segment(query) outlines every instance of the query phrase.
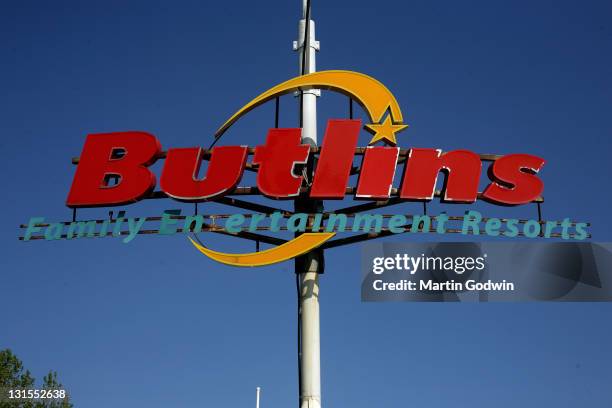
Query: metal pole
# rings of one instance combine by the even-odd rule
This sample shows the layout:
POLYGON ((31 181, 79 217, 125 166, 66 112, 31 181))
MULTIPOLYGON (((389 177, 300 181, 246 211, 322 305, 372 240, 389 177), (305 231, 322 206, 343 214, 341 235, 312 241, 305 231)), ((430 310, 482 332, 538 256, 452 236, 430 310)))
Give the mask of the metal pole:
POLYGON ((260 408, 260 387, 256 387, 256 408, 260 408))
POLYGON ((299 273, 300 293, 300 314, 299 318, 301 323, 301 361, 300 368, 301 372, 300 379, 301 383, 300 390, 300 408, 321 408, 320 359, 320 332, 319 309, 319 272, 321 257, 319 252, 312 252, 304 256, 304 261, 295 264, 302 270, 295 272, 299 273))
MULTIPOLYGON (((306 16, 310 16, 307 6, 310 2, 307 0, 303 0, 303 9, 302 18, 299 23, 298 34, 298 40, 294 49, 298 50, 300 73, 305 74, 316 72, 316 52, 319 48, 319 44, 315 37, 315 23, 311 18, 307 23, 306 16), (306 35, 309 43, 305 52, 302 47, 304 47, 306 41, 305 36, 307 26, 309 33, 306 35), (304 67, 303 57, 307 59, 304 67)), ((302 100, 302 109, 301 113, 302 123, 302 142, 317 146, 317 119, 316 98, 320 94, 320 90, 310 89, 312 90, 304 90, 301 96, 302 100)))
MULTIPOLYGON (((314 251, 295 260, 295 271, 298 275, 299 289, 299 322, 301 326, 300 335, 299 365, 300 373, 300 408, 321 408, 320 359, 319 281, 319 274, 323 260, 322 252, 314 251)), ((310 18, 310 1, 302 0, 302 18, 299 23, 298 40, 293 47, 299 54, 300 74, 308 74, 316 71, 315 53, 318 48, 318 43, 315 39, 315 24, 310 18)), ((317 130, 316 99, 319 94, 319 90, 306 90, 301 95, 301 106, 302 142, 313 146, 317 146, 317 130)), ((295 200, 296 210, 311 212, 321 208, 321 204, 305 198, 299 198, 295 200)), ((307 170, 308 180, 312 179, 311 171, 307 170)))

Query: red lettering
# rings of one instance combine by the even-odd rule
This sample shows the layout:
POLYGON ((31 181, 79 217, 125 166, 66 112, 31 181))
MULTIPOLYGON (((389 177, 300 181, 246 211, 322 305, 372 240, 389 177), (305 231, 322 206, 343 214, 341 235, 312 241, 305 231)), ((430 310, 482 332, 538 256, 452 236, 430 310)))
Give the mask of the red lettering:
POLYGON ((221 196, 227 193, 237 185, 242 176, 248 154, 248 148, 244 146, 224 146, 212 148, 211 154, 205 178, 198 180, 197 176, 201 167, 203 150, 199 147, 189 148, 177 148, 169 149, 160 180, 160 188, 169 196, 179 200, 192 201, 200 201, 221 196))
POLYGON ((261 193, 272 198, 287 198, 299 195, 303 177, 294 175, 293 172, 295 164, 305 164, 309 154, 309 145, 301 143, 301 129, 295 128, 287 128, 283 129, 275 128, 269 130, 265 145, 257 146, 253 160, 253 164, 259 166, 257 177, 257 183, 261 193))
MULTIPOLYGON (((145 132, 117 132, 87 136, 66 203, 70 207, 116 206, 132 203, 149 195, 155 186, 156 179, 149 167, 160 157, 161 147, 155 136, 145 132)), ((242 177, 248 156, 248 146, 221 146, 211 150, 205 177, 197 178, 201 168, 204 150, 198 147, 169 149, 160 182, 161 190, 174 199, 189 201, 211 200, 232 192, 242 177)), ((444 173, 444 184, 442 188, 442 202, 472 203, 477 200, 482 163, 479 155, 467 150, 457 150, 445 153, 435 149, 414 148, 410 150, 403 173, 399 197, 405 200, 429 200, 433 199, 440 172, 444 173)), ((269 129, 265 144, 256 147, 252 163, 257 169, 257 185, 262 195, 272 198, 291 198, 299 195, 304 179, 295 165, 307 165, 311 146, 301 143, 301 129, 293 128, 269 129)), ((343 199, 350 178, 361 125, 361 120, 329 120, 309 195, 313 200, 332 199, 343 199)), ((544 186, 537 174, 546 162, 540 157, 524 154, 513 154, 499 158, 487 169, 491 181, 482 194, 482 199, 501 205, 518 205, 531 202, 541 196, 544 186)), ((384 200, 390 198, 400 148, 394 147, 370 146, 365 149, 355 195, 357 199, 384 200)))
POLYGON ((137 201, 152 191, 156 182, 155 175, 147 168, 155 161, 161 150, 160 142, 153 135, 143 132, 117 132, 102 134, 92 134, 87 137, 66 203, 70 207, 116 206, 131 203, 137 201), (111 180, 117 180, 116 184, 111 184, 111 180))
POLYGON ((361 167, 356 195, 357 198, 372 199, 384 199, 389 198, 396 168, 397 160, 400 149, 397 147, 376 147, 368 146, 361 167))
POLYGON ((411 149, 405 168, 400 195, 401 199, 420 200, 431 200, 434 195, 438 174, 442 171, 446 175, 443 189, 443 201, 471 203, 477 200, 478 187, 481 170, 481 161, 479 155, 466 150, 456 150, 440 155, 440 150, 432 149, 416 149, 411 149))
POLYGON ((354 157, 354 152, 357 145, 361 124, 361 120, 329 120, 325 134, 321 151, 317 165, 313 183, 310 193, 311 198, 334 199, 344 199, 346 188, 349 179, 354 157))
POLYGON ((512 154, 503 157, 495 161, 489 170, 489 176, 493 182, 483 191, 483 198, 494 203, 509 205, 518 205, 528 203, 541 196, 544 187, 543 183, 536 175, 545 163, 545 160, 539 157, 526 154, 512 154))

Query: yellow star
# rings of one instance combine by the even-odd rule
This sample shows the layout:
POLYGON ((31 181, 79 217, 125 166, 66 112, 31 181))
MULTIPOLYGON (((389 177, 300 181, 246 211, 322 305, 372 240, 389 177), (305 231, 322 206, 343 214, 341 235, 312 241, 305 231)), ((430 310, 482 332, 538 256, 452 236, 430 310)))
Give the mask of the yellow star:
POLYGON ((396 145, 397 143, 396 137, 395 133, 399 132, 403 130, 409 126, 407 125, 394 125, 391 120, 391 115, 387 115, 385 119, 382 124, 369 124, 365 125, 366 130, 367 130, 375 136, 372 139, 369 143, 369 146, 380 140, 392 145, 396 145))

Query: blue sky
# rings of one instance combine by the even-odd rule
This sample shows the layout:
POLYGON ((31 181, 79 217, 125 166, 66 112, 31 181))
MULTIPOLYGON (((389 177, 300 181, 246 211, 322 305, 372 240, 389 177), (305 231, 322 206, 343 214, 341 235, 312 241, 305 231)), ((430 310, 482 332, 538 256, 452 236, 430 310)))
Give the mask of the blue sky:
MULTIPOLYGON (((296 405, 295 294, 292 263, 257 269, 235 269, 212 263, 188 245, 185 236, 139 237, 127 245, 116 239, 21 243, 17 226, 35 215, 60 220, 72 216, 64 204, 74 170, 69 158, 78 155, 87 133, 142 130, 156 134, 164 147, 208 146, 215 129, 235 110, 263 90, 297 74, 297 56, 291 51, 300 11, 300 2, 160 2, 150 1, 62 2, 3 2, 0 17, 0 141, 4 187, 1 271, 0 348, 11 347, 38 378, 55 368, 79 407, 251 406, 256 386, 263 387, 263 408, 296 405)), ((379 78, 396 95, 410 129, 399 135, 401 147, 463 148, 484 153, 532 153, 546 158, 544 218, 591 221, 594 240, 609 241, 612 110, 612 5, 605 1, 477 1, 473 2, 359 1, 312 1, 320 46, 318 69, 353 69, 379 78)), ((329 250, 321 288, 323 401, 326 406, 529 407, 611 406, 611 304, 365 304, 360 302, 359 246, 329 250)), ((265 105, 242 119, 223 138, 221 144, 260 144, 273 121, 273 106, 265 105)), ((346 117, 346 97, 325 92, 319 101, 320 129, 328 118, 346 117)), ((156 215, 166 208, 192 208, 180 203, 156 200, 127 207, 128 215, 156 215)), ((297 126, 297 102, 290 95, 281 99, 281 127, 297 126)), ((533 206, 506 209, 480 203, 474 207, 492 215, 536 216, 533 206)), ((201 238, 221 250, 248 251, 254 244, 205 235, 201 238)), ((105 210, 83 210, 79 217, 105 216, 105 210)), ((228 208, 210 204, 206 212, 230 212, 228 208)), ((420 206, 407 203, 397 211, 417 211, 420 206)), ((396 240, 438 238, 392 237, 396 240)), ((432 212, 444 209, 434 202, 432 212)))

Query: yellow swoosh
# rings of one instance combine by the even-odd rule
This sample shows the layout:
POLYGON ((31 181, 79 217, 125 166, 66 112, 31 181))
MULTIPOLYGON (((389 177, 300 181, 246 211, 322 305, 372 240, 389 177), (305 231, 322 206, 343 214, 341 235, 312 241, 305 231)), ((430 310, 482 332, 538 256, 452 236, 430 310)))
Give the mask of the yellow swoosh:
MULTIPOLYGON (((396 124, 401 124, 403 119, 399 104, 393 95, 382 83, 367 75, 351 71, 339 70, 317 72, 293 78, 277 85, 264 92, 246 104, 227 120, 215 133, 215 137, 219 137, 234 123, 245 114, 260 105, 280 95, 296 91, 317 88, 333 90, 346 94, 358 102, 368 114, 370 121, 378 124, 389 109, 392 122, 396 124)), ((277 247, 259 252, 239 254, 235 253, 225 253, 211 250, 199 244, 190 238, 191 243, 201 252, 212 259, 225 264, 236 266, 259 266, 268 265, 284 261, 306 253, 311 250, 318 247, 335 235, 335 233, 305 233, 277 247)))
POLYGON ((319 246, 334 236, 336 233, 305 233, 283 244, 263 251, 240 254, 214 251, 203 246, 190 238, 189 239, 196 248, 205 255, 218 262, 234 266, 248 267, 270 265, 290 259, 303 254, 319 246))
POLYGON ((359 103, 369 115, 370 120, 374 123, 379 123, 386 111, 390 109, 392 119, 395 124, 403 123, 403 119, 399 104, 391 92, 379 81, 367 75, 357 72, 342 70, 322 71, 296 77, 272 87, 249 102, 241 108, 224 123, 215 133, 215 137, 219 137, 235 122, 242 116, 256 107, 280 95, 300 90, 318 88, 334 90, 349 95, 359 103))

